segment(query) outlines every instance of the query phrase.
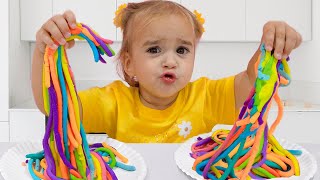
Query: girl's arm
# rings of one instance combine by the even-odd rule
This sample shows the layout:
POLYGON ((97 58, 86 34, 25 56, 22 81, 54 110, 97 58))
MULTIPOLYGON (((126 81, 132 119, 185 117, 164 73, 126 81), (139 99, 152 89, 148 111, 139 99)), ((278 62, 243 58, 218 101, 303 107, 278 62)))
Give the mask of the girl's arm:
POLYGON ((45 113, 43 101, 42 82, 42 76, 43 60, 44 54, 37 48, 35 48, 34 51, 32 65, 32 77, 31 81, 34 100, 38 108, 43 114, 48 115, 45 113))
POLYGON ((255 64, 258 58, 260 53, 260 49, 258 49, 252 57, 249 62, 246 70, 240 73, 235 76, 235 95, 236 107, 237 109, 241 108, 243 104, 250 92, 253 86, 257 75, 255 73, 255 64))

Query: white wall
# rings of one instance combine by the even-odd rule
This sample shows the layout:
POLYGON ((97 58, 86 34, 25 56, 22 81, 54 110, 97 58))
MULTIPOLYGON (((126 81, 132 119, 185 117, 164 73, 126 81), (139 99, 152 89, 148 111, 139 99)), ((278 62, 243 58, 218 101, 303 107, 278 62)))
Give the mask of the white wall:
POLYGON ((320 104, 320 93, 319 95, 320 87, 320 73, 319 69, 320 65, 320 0, 312 0, 313 7, 312 11, 312 19, 313 23, 312 32, 312 41, 308 42, 302 44, 302 46, 292 53, 292 58, 293 57, 295 61, 291 63, 292 74, 295 82, 290 90, 291 96, 297 96, 298 99, 304 99, 304 101, 315 102, 320 104))
POLYGON ((7 0, 3 0, 1 1, 0 2, 0 22, 4 24, 4 25, 1 30, 0 37, 1 41, 0 46, 1 61, 0 72, 1 77, 0 78, 2 86, 3 87, 0 92, 0 114, 1 118, 0 121, 8 121, 8 113, 7 111, 9 107, 8 104, 8 94, 9 94, 7 86, 8 86, 8 61, 9 57, 8 52, 9 37, 8 39, 9 32, 9 28, 6 26, 9 22, 9 10, 8 12, 9 1, 7 0))
POLYGON ((27 71, 31 68, 30 53, 30 43, 28 42, 20 41, 20 11, 19 0, 9 0, 10 11, 9 22, 10 22, 9 27, 10 32, 9 37, 9 91, 10 95, 9 100, 10 107, 14 106, 29 99, 31 94, 30 81, 30 71, 27 71))

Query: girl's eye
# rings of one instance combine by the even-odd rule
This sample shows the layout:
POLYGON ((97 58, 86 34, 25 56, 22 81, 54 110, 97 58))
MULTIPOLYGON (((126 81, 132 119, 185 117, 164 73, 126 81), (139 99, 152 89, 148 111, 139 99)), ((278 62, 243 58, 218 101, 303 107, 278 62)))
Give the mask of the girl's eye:
POLYGON ((152 47, 148 49, 147 52, 152 53, 150 54, 160 53, 161 51, 160 47, 152 47))
POLYGON ((177 53, 182 54, 188 53, 189 51, 187 48, 183 47, 179 47, 176 51, 177 53))

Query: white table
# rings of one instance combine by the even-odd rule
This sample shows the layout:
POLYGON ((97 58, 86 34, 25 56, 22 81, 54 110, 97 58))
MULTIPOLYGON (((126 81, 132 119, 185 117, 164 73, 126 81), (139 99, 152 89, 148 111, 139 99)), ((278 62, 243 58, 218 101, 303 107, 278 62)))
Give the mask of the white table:
MULTIPOLYGON (((147 173, 146 180, 156 180, 171 179, 180 180, 193 179, 183 173, 176 165, 174 158, 174 153, 181 144, 137 144, 129 143, 128 146, 130 146, 140 153, 144 159, 147 165, 147 173), (160 152, 156 155, 155 157, 155 152, 160 152)), ((308 150, 316 159, 318 164, 318 169, 317 173, 314 178, 314 180, 320 180, 320 144, 299 144, 308 150)), ((17 143, 0 143, 0 156, 10 148, 14 146, 17 143)), ((2 176, 0 174, 0 180, 4 180, 2 176)))

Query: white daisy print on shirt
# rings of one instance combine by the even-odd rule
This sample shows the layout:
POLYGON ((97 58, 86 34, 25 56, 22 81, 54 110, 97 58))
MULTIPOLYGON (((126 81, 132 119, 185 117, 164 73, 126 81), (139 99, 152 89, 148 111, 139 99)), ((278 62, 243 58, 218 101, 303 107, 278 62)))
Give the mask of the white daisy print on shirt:
POLYGON ((184 137, 185 139, 190 133, 192 128, 191 123, 190 121, 182 121, 181 124, 178 125, 179 129, 180 127, 179 135, 184 137))

